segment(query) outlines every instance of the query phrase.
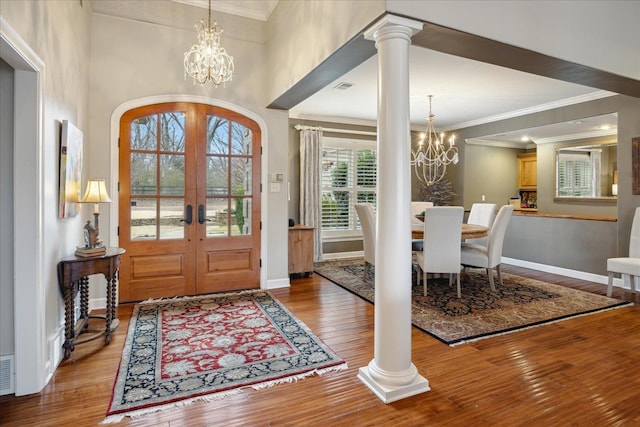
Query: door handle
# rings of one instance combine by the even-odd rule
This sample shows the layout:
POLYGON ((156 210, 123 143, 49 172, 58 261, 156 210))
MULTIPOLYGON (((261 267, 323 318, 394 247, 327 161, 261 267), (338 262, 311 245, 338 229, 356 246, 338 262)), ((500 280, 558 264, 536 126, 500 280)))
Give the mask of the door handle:
POLYGON ((193 208, 191 205, 187 205, 185 209, 185 218, 181 219, 180 222, 184 222, 189 225, 192 223, 193 218, 193 208))
POLYGON ((198 220, 199 224, 202 224, 208 221, 212 221, 210 219, 206 218, 205 209, 204 210, 204 205, 199 205, 198 210, 198 220))

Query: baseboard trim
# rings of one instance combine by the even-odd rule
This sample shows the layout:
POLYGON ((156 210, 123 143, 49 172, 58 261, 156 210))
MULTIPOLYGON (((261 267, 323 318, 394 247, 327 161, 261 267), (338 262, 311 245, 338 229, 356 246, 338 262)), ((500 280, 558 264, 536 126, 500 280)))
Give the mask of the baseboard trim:
MULTIPOLYGON (((558 267, 522 260, 505 257, 502 257, 502 263, 506 264, 560 275, 607 285, 608 283, 608 278, 607 276, 558 267)), ((614 278, 613 286, 622 287, 622 280, 618 278, 614 278)))
POLYGON ((291 287, 289 278, 282 278, 280 279, 276 279, 268 280, 266 284, 263 288, 264 289, 273 289, 291 287))

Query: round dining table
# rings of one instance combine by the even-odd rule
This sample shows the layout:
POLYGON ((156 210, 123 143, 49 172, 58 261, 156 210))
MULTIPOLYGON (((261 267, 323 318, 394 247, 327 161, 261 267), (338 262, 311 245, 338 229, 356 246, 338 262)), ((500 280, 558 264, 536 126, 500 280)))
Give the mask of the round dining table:
MULTIPOLYGON (((464 240, 465 239, 480 238, 488 236, 488 227, 472 224, 467 224, 463 223, 462 226, 461 238, 464 240)), ((424 235, 424 228, 416 228, 412 230, 412 239, 422 239, 424 235)))
MULTIPOLYGON (((488 234, 488 227, 473 224, 469 224, 463 223, 462 228, 461 236, 462 240, 469 239, 486 237, 488 234)), ((424 233, 424 227, 416 227, 412 229, 412 239, 423 239, 424 233)), ((416 215, 415 217, 421 221, 424 221, 424 215, 416 215)))

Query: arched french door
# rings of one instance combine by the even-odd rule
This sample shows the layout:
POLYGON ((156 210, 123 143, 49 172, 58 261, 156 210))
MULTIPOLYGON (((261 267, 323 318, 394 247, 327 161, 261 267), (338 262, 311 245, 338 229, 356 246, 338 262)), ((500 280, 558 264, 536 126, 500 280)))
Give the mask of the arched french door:
POLYGON ((120 267, 119 301, 123 302, 170 296, 200 294, 228 290, 260 287, 260 128, 253 120, 229 110, 209 105, 193 103, 162 103, 136 108, 125 113, 120 120, 119 169, 119 245, 127 250, 120 267))

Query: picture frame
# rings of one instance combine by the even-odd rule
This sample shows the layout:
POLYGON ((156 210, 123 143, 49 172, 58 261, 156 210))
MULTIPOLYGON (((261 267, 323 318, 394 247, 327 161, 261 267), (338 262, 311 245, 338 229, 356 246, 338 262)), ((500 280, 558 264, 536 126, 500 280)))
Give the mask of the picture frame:
POLYGON ((640 137, 636 137, 632 139, 632 195, 640 195, 640 137))
POLYGON ((63 120, 62 125, 60 142, 59 187, 59 201, 58 218, 68 218, 77 216, 79 212, 79 208, 78 204, 81 199, 81 184, 83 152, 83 133, 68 120, 63 120))

